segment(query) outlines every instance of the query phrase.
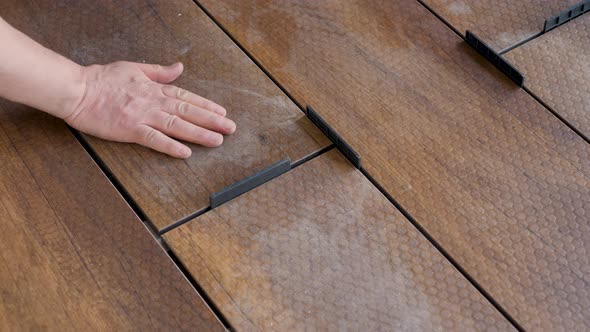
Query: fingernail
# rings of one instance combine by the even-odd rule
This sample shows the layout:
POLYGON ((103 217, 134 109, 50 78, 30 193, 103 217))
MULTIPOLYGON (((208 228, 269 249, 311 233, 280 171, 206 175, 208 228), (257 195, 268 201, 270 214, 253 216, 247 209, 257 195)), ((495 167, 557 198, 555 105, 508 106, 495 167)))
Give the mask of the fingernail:
POLYGON ((183 66, 181 62, 178 62, 174 64, 169 67, 170 68, 174 70, 176 70, 182 68, 183 68, 183 66))
POLYGON ((224 130, 225 130, 230 134, 234 133, 236 129, 236 123, 231 120, 227 119, 225 122, 224 126, 224 130))
POLYGON ((180 148, 179 152, 181 157, 183 158, 187 158, 191 156, 192 152, 193 151, 189 148, 185 146, 184 146, 180 148))
POLYGON ((223 142, 223 136, 220 134, 216 133, 212 133, 211 135, 210 133, 210 140, 213 146, 220 146, 223 142))

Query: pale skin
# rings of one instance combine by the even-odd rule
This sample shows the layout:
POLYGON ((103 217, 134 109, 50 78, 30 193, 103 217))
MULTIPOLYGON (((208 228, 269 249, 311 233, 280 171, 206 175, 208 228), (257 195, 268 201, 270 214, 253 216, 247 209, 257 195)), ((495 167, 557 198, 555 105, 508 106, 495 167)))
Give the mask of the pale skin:
POLYGON ((100 138, 119 142, 136 143, 177 158, 189 158, 192 150, 178 140, 215 148, 223 143, 223 135, 232 134, 236 129, 236 124, 226 117, 226 110, 212 101, 170 84, 182 74, 183 66, 180 62, 169 66, 128 62, 117 62, 105 65, 82 66, 44 47, 11 26, 0 17, 0 82, 0 97, 39 109, 62 119, 72 127, 86 133, 100 138))

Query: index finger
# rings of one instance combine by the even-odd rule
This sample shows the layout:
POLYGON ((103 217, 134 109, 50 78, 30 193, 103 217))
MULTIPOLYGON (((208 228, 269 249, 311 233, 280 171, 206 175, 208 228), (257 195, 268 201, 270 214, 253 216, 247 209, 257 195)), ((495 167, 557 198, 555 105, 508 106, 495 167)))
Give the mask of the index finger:
POLYGON ((223 107, 217 104, 212 101, 190 92, 181 88, 171 85, 166 85, 162 87, 162 91, 166 96, 178 99, 218 114, 226 117, 227 111, 223 107))

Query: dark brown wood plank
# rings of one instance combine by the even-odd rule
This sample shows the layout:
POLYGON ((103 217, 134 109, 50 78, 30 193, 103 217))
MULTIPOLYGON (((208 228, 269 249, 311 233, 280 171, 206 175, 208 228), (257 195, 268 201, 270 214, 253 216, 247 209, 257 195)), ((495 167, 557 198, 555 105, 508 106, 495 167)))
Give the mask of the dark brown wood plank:
POLYGON ((165 239, 235 327, 240 330, 375 330, 511 330, 510 324, 485 299, 380 193, 368 180, 336 151, 333 150, 166 234, 165 239))
POLYGON ((212 100, 226 107, 230 118, 236 121, 238 129, 234 135, 226 137, 223 147, 212 149, 192 145, 193 155, 189 160, 175 160, 137 145, 121 144, 89 138, 91 145, 153 223, 160 229, 209 205, 209 195, 286 157, 298 160, 328 145, 328 141, 305 117, 303 113, 231 41, 216 25, 207 18, 191 0, 76 1, 9 0, 0 5, 2 15, 7 21, 55 50, 84 64, 102 63, 120 60, 166 64, 181 60, 185 66, 185 73, 175 84, 212 100))
POLYGON ((471 30, 497 51, 501 51, 517 44, 542 32, 546 19, 580 2, 580 0, 500 0, 492 1, 470 0, 422 0, 426 5, 462 34, 467 30, 471 30))
POLYGON ((406 0, 373 3, 364 1, 321 1, 271 2, 259 0, 202 0, 204 5, 300 103, 312 105, 361 156, 365 168, 467 272, 524 327, 530 329, 584 329, 590 326, 589 298, 590 253, 590 146, 525 92, 519 89, 416 1, 406 0))
POLYGON ((585 14, 547 33, 542 36, 507 53, 505 57, 527 76, 525 86, 538 97, 584 135, 590 138, 590 15, 585 14))
POLYGON ((107 330, 224 330, 222 326, 197 293, 191 286, 61 121, 26 107, 2 102, 0 108, 0 219, 0 331, 51 330, 68 331, 107 330))

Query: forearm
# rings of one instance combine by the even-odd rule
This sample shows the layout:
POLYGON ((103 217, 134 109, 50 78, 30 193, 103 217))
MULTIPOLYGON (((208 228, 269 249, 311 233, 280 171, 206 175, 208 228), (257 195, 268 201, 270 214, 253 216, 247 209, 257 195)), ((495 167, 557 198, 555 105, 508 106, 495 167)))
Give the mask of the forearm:
POLYGON ((85 89, 82 74, 82 67, 70 60, 44 47, 11 26, 0 17, 0 42, 3 46, 0 52, 0 96, 10 100, 28 105, 47 112, 61 118, 67 117, 75 108, 82 98, 85 89))

